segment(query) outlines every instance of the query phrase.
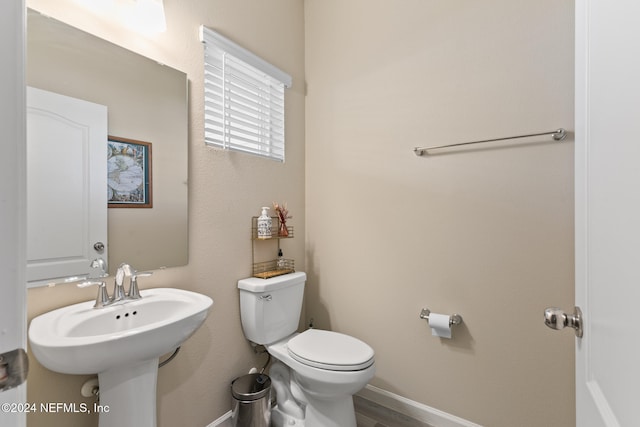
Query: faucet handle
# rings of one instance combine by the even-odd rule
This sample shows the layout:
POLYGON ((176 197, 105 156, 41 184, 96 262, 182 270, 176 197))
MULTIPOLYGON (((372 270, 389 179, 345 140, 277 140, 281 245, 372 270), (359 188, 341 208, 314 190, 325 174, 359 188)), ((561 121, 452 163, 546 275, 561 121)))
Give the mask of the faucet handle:
POLYGON ((154 273, 151 271, 145 271, 141 272, 135 272, 131 275, 130 282, 130 287, 128 295, 128 299, 140 299, 141 297, 138 287, 137 282, 137 277, 147 277, 152 275, 154 273))
POLYGON ((99 286, 99 289, 94 306, 94 308, 102 308, 111 303, 106 287, 106 282, 97 280, 88 280, 77 284, 77 287, 82 288, 95 285, 99 286))
POLYGON ((132 278, 139 277, 147 277, 152 275, 153 273, 153 271, 144 271, 140 272, 136 271, 132 273, 132 278))

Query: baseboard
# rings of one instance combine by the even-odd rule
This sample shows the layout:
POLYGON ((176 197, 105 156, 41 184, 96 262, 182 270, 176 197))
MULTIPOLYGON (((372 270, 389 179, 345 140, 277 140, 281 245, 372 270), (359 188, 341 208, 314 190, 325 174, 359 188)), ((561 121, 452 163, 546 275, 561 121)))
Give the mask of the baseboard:
POLYGON ((217 419, 207 426, 208 427, 232 427, 231 418, 232 413, 233 412, 229 411, 217 419))
POLYGON ((390 409, 406 416, 433 426, 442 427, 482 427, 482 426, 461 418, 395 394, 371 385, 367 385, 364 389, 357 393, 357 396, 381 406, 390 409))
MULTIPOLYGON (((387 408, 414 419, 429 425, 440 427, 482 427, 482 426, 461 418, 395 394, 371 385, 367 385, 364 389, 357 393, 359 397, 382 407, 387 408)), ((231 410, 211 423, 206 427, 231 427, 231 410)))

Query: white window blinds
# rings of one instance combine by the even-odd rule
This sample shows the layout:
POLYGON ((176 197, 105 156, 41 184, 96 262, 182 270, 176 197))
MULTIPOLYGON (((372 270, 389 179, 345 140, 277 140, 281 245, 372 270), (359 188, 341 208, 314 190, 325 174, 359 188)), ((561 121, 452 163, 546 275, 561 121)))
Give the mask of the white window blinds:
POLYGON ((284 89, 291 86, 291 76, 252 53, 212 30, 201 25, 201 39, 204 45, 205 115, 205 142, 210 145, 223 148, 257 155, 284 162, 285 153, 284 140, 284 89))

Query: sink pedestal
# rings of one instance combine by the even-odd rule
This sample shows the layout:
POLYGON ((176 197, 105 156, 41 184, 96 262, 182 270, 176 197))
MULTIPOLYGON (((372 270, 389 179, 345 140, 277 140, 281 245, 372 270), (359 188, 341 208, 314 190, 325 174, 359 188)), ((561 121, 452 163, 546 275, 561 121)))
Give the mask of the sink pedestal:
POLYGON ((98 374, 100 403, 102 411, 99 415, 99 427, 122 427, 126 426, 147 427, 156 427, 156 389, 159 358, 149 360, 117 367, 98 374))

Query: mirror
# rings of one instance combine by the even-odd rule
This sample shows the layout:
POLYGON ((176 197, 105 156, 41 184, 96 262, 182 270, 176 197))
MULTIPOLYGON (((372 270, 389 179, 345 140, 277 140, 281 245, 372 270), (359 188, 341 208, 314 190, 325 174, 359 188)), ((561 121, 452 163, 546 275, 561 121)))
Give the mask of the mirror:
POLYGON ((108 258, 109 273, 113 274, 120 263, 127 262, 139 271, 184 265, 188 263, 188 104, 188 82, 185 74, 34 11, 28 10, 26 85, 108 106, 108 135, 121 139, 150 143, 152 203, 131 204, 108 209, 108 258))

